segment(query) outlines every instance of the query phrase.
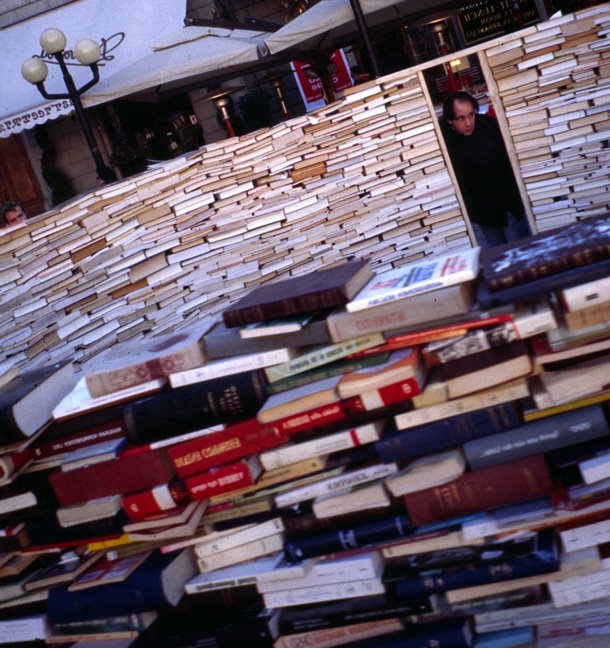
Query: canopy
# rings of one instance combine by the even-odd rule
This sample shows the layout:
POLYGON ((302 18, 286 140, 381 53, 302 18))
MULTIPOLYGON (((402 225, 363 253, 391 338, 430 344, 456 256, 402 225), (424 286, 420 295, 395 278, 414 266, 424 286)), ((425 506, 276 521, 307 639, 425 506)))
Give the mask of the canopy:
POLYGON ((110 75, 149 52, 153 42, 177 30, 184 23, 186 0, 77 0, 56 9, 0 30, 0 77, 4 81, 0 95, 0 137, 7 137, 73 111, 71 100, 46 101, 35 87, 22 78, 21 67, 24 61, 35 55, 45 59, 49 67, 49 74, 45 86, 49 93, 66 93, 66 88, 55 60, 42 52, 39 42, 40 34, 48 27, 60 28, 68 38, 64 58, 78 87, 91 79, 91 71, 77 62, 72 50, 82 38, 92 38, 101 44, 102 58, 99 64, 101 77, 110 75))
MULTIPOLYGON (((355 20, 353 11, 349 0, 321 0, 315 5, 292 20, 283 27, 265 39, 265 44, 270 53, 276 53, 290 48, 312 46, 320 48, 330 46, 332 35, 337 33, 342 34, 348 33, 349 29, 340 30, 341 27, 351 27, 351 31, 355 31, 355 20)), ((364 14, 367 15, 367 23, 378 24, 389 21, 422 9, 431 10, 443 4, 441 0, 360 0, 360 5, 364 14), (377 15, 368 18, 372 13, 377 15)))
POLYGON ((178 86, 186 80, 195 81, 234 67, 257 61, 260 57, 259 46, 263 45, 265 37, 269 36, 268 32, 210 27, 187 26, 153 47, 153 52, 121 70, 108 78, 104 79, 82 97, 83 106, 88 107, 138 93, 152 94, 178 86))

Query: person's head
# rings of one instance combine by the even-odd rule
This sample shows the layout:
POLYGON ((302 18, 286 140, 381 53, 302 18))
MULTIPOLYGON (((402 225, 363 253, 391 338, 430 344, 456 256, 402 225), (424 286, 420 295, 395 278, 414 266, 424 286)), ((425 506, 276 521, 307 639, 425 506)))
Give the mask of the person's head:
POLYGON ((475 117, 479 109, 478 101, 474 97, 464 91, 459 91, 452 94, 445 100, 442 113, 444 118, 457 133, 464 136, 469 136, 473 134, 475 127, 475 117))
POLYGON ((26 216, 22 204, 16 201, 6 201, 2 206, 0 212, 4 226, 10 227, 26 221, 26 216))

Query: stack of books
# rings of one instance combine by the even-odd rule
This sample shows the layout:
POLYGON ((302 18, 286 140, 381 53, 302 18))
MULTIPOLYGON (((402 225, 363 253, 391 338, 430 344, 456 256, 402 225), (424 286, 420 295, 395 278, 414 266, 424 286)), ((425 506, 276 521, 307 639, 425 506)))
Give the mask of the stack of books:
POLYGON ((610 345, 609 216, 601 216, 498 248, 467 250, 404 265, 401 269, 375 273, 364 259, 257 287, 226 310, 213 327, 148 338, 146 349, 120 344, 78 374, 69 364, 47 368, 45 379, 14 375, 2 388, 4 448, 1 456, 0 537, 0 641, 7 643, 17 619, 46 643, 120 639, 135 646, 228 646, 246 638, 257 646, 567 646, 574 635, 610 634, 605 618, 610 600, 610 345))

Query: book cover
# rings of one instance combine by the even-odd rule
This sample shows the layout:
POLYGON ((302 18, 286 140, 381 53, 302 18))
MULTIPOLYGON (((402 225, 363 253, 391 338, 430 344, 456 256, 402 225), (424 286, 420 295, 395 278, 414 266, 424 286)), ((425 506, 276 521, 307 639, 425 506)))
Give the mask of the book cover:
POLYGON ((121 495, 114 495, 95 499, 65 507, 59 507, 55 510, 58 521, 62 527, 67 527, 102 518, 116 515, 121 507, 121 495))
POLYGON ((473 304, 474 298, 474 282, 466 282, 413 295, 399 300, 395 300, 359 311, 351 312, 342 307, 330 313, 327 319, 328 330, 333 341, 340 341, 376 332, 388 332, 435 322, 442 318, 449 318, 468 313, 473 304))
POLYGON ((462 477, 441 486, 411 493, 404 496, 404 501, 412 524, 418 526, 457 516, 464 515, 506 504, 532 499, 550 494, 552 490, 551 477, 543 455, 536 455, 500 465, 465 473, 462 477))
POLYGON ((128 341, 114 345, 83 367, 87 386, 91 395, 95 398, 159 378, 204 364, 206 359, 203 347, 203 336, 207 329, 199 325, 188 329, 156 337, 150 336, 138 342, 128 341))
POLYGON ((126 436, 126 430, 118 412, 119 418, 109 418, 103 421, 96 421, 87 415, 77 417, 69 421, 53 422, 36 441, 31 447, 32 454, 36 460, 61 456, 69 451, 104 441, 126 436), (78 425, 74 426, 75 421, 78 425))
POLYGON ((257 455, 252 455, 246 459, 214 468, 185 478, 184 482, 192 499, 198 500, 230 492, 254 484, 262 472, 261 466, 257 455))
MULTIPOLYGON (((200 508, 200 502, 187 501, 186 503, 175 505, 170 508, 135 519, 127 520, 123 526, 124 532, 129 533, 149 529, 156 529, 169 526, 183 524, 190 520, 195 509, 200 508)), ((202 513, 206 509, 204 507, 202 513)))
POLYGON ((193 536, 199 527, 208 502, 200 500, 186 505, 176 513, 166 512, 145 520, 124 525, 123 529, 131 541, 152 543, 156 547, 158 542, 163 542, 173 539, 193 536), (149 526, 149 523, 156 523, 156 526, 149 526))
POLYGON ((529 422, 505 432, 471 440, 464 443, 463 450, 470 469, 475 470, 537 454, 546 453, 556 449, 609 435, 610 429, 606 416, 601 405, 595 405, 529 422))
POLYGON ((115 439, 107 440, 98 443, 78 448, 67 453, 64 457, 60 466, 60 470, 64 472, 110 460, 117 458, 125 448, 127 444, 127 440, 123 437, 115 439))
POLYGON ((227 327, 241 327, 250 323, 343 305, 357 293, 373 274, 368 260, 358 260, 263 285, 253 290, 223 311, 223 320, 227 327))
POLYGON ((55 562, 43 566, 33 573, 24 584, 25 591, 29 591, 49 587, 53 587, 62 584, 71 582, 95 563, 102 558, 101 553, 85 553, 81 555, 74 551, 67 551, 55 562))
POLYGON ((282 531, 277 533, 254 540, 224 551, 204 556, 197 559, 197 564, 200 571, 204 573, 250 561, 265 556, 277 554, 282 548, 284 540, 284 535, 282 531))
POLYGON ((357 395, 364 391, 383 387, 407 378, 416 377, 421 361, 420 355, 417 347, 410 347, 392 352, 387 362, 380 365, 347 372, 338 383, 337 392, 342 399, 357 395))
POLYGON ((435 452, 458 446, 470 440, 510 429, 520 424, 521 420, 520 412, 517 404, 511 401, 439 420, 424 425, 411 427, 394 433, 388 431, 383 438, 373 444, 382 462, 410 460, 435 452))
POLYGON ((5 444, 22 441, 32 437, 51 421, 53 409, 57 404, 73 386, 76 380, 71 363, 64 362, 37 369, 22 372, 0 389, 0 443, 5 444))
POLYGON ((254 418, 231 425, 220 431, 202 435, 194 439, 167 447, 167 453, 173 465, 178 476, 182 478, 247 456, 274 448, 285 443, 285 438, 274 426, 265 424, 254 418))
POLYGON ((226 551, 257 540, 280 533, 284 531, 284 523, 281 517, 276 517, 254 524, 250 524, 213 535, 208 538, 204 537, 194 545, 194 551, 197 557, 201 558, 226 551))
POLYGON ((472 373, 500 365, 513 359, 524 356, 529 356, 529 351, 527 345, 524 341, 514 341, 512 343, 482 351, 467 357, 456 359, 450 362, 443 364, 438 368, 438 372, 442 380, 446 382, 453 380, 472 373))
POLYGON ((272 319, 251 323, 239 329, 239 334, 242 339, 265 337, 271 335, 281 335, 302 330, 308 324, 318 315, 318 312, 312 311, 282 318, 272 319))
POLYGON ((347 582, 339 582, 323 585, 319 584, 306 587, 296 587, 274 592, 267 592, 262 594, 265 606, 269 609, 318 603, 325 601, 342 600, 385 593, 385 587, 380 578, 365 579, 347 582))
POLYGON ((610 277, 606 277, 595 281, 585 283, 558 291, 558 297, 562 306, 566 312, 572 312, 584 309, 610 301, 610 277))
POLYGON ((66 506, 106 496, 145 490, 172 481, 176 476, 172 466, 163 448, 140 453, 121 456, 112 461, 75 469, 67 472, 55 471, 49 477, 49 482, 61 506, 66 506))
POLYGON ((169 378, 170 384, 173 388, 180 387, 203 381, 244 372, 267 368, 274 365, 289 362, 296 356, 298 350, 289 348, 280 348, 261 352, 238 355, 210 362, 202 366, 171 374, 169 378))
POLYGON ((484 248, 481 253, 482 274, 488 287, 493 291, 509 288, 549 275, 555 275, 574 268, 588 265, 600 260, 608 259, 610 255, 610 214, 604 214, 584 219, 513 242, 491 248, 484 248))
POLYGON ((122 582, 112 583, 105 586, 71 591, 66 587, 53 588, 49 591, 48 602, 48 614, 51 622, 56 623, 93 619, 161 609, 177 605, 184 592, 184 586, 197 572, 193 554, 188 549, 170 554, 153 553, 129 576, 122 582))
POLYGON ((369 308, 391 301, 401 299, 415 294, 474 280, 478 274, 480 248, 476 247, 471 249, 446 255, 416 261, 399 268, 395 268, 375 275, 354 298, 345 305, 347 311, 352 312, 369 308))
POLYGON ((266 380, 261 370, 251 372, 246 372, 181 387, 124 405, 123 417, 129 438, 136 443, 147 443, 186 432, 197 430, 203 427, 219 423, 234 423, 254 416, 268 397, 265 390, 266 380))
POLYGON ((120 504, 131 521, 141 520, 150 516, 155 516, 185 504, 190 500, 190 496, 186 487, 182 481, 177 480, 167 484, 156 486, 151 489, 125 495, 120 499, 120 504))
POLYGON ((384 343, 384 336, 380 333, 374 333, 323 346, 306 349, 287 362, 268 367, 264 370, 268 381, 272 383, 332 362, 363 351, 373 349, 384 343))
POLYGON ((141 551, 140 553, 130 556, 113 560, 109 559, 108 556, 103 556, 94 564, 89 567, 70 584, 68 588, 69 591, 76 591, 109 584, 122 582, 146 560, 150 555, 151 551, 141 551))

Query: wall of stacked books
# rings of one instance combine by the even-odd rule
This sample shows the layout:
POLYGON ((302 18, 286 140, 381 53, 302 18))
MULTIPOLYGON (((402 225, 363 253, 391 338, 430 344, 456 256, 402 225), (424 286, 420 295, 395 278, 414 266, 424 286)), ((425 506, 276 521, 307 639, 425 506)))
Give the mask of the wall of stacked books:
MULTIPOLYGON (((4 354, 17 362, 41 363, 75 354, 86 359, 116 341, 136 337, 151 326, 161 332, 190 319, 217 316, 224 305, 251 286, 283 276, 296 275, 349 256, 367 256, 378 269, 395 267, 426 255, 471 245, 423 78, 424 65, 352 89, 345 98, 325 109, 237 139, 229 139, 80 197, 15 230, 0 233, 2 321, 0 340, 4 354)), ((466 51, 477 53, 514 157, 530 217, 541 230, 604 211, 608 205, 610 74, 607 31, 610 20, 610 6, 603 5, 541 24, 466 51)))
POLYGON ((506 110, 498 118, 509 129, 540 234, 488 250, 471 247, 419 69, 355 88, 341 103, 238 140, 228 140, 82 197, 2 236, 2 363, 0 367, 0 644, 201 648, 331 646, 371 647, 606 647, 610 638, 610 217, 607 207, 607 140, 602 139, 610 6, 605 5, 517 33, 486 48, 488 83, 506 110))

